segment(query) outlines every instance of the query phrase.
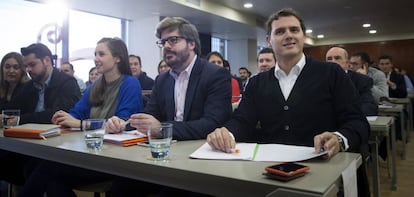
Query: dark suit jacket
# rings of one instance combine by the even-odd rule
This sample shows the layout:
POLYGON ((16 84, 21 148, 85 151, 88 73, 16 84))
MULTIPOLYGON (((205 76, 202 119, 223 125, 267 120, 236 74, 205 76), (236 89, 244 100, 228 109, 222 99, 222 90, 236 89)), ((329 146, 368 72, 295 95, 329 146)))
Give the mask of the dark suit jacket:
POLYGON ((152 90, 152 89, 154 85, 154 80, 152 78, 148 77, 146 73, 142 71, 141 71, 140 75, 138 77, 139 83, 140 81, 141 89, 144 90, 152 90))
POLYGON ((54 113, 59 110, 69 111, 80 98, 81 95, 79 87, 75 78, 69 76, 65 73, 58 70, 54 68, 52 74, 49 84, 45 90, 44 100, 44 104, 45 110, 41 112, 35 112, 38 100, 38 90, 34 86, 34 82, 32 81, 26 83, 21 94, 17 96, 15 100, 11 102, 12 107, 17 109, 21 109, 20 124, 29 123, 51 123, 51 119, 54 113))
POLYGON ((407 97, 407 91, 404 78, 403 76, 393 71, 390 74, 390 81, 394 82, 396 85, 397 86, 395 90, 390 87, 389 88, 389 97, 392 98, 403 98, 407 97))
POLYGON ((191 72, 186 95, 184 114, 183 121, 174 121, 175 112, 174 91, 174 87, 175 81, 169 72, 161 73, 155 80, 154 87, 152 91, 151 98, 144 111, 152 115, 161 122, 169 122, 173 123, 173 137, 179 140, 202 139, 206 139, 207 135, 216 128, 221 126, 230 119, 232 110, 231 103, 231 77, 226 69, 217 66, 210 63, 203 59, 197 58, 191 72))
POLYGON ((359 94, 359 101, 361 110, 365 116, 376 116, 378 113, 378 104, 372 94, 371 89, 373 86, 373 79, 365 75, 352 71, 349 70, 347 73, 353 83, 359 94))
POLYGON ((318 62, 306 57, 306 63, 297 79, 295 84, 286 102, 281 91, 278 80, 275 76, 275 67, 268 72, 260 73, 254 77, 250 78, 238 109, 233 113, 233 117, 226 126, 234 135, 237 141, 252 141, 262 143, 273 143, 290 144, 308 146, 314 146, 314 136, 327 131, 338 131, 347 138, 349 146, 349 151, 353 151, 360 152, 360 145, 367 144, 369 135, 369 126, 367 120, 360 110, 358 104, 358 95, 350 79, 342 69, 337 64, 324 62, 318 62), (262 129, 256 131, 255 127, 259 121, 262 129))

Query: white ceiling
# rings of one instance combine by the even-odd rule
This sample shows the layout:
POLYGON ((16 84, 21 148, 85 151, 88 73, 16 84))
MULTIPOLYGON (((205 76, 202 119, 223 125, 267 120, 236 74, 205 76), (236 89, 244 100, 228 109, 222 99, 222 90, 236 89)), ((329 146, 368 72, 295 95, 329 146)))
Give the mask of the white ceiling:
POLYGON ((314 45, 335 44, 403 39, 414 39, 413 15, 409 14, 414 10, 414 1, 410 0, 294 0, 104 0, 69 0, 70 7, 76 9, 132 20, 143 17, 164 16, 181 16, 186 18, 196 25, 200 32, 226 39, 256 39, 260 42, 264 42, 264 34, 263 23, 270 14, 284 7, 290 7, 298 11, 303 18, 307 27, 314 31, 308 36, 313 39, 314 45), (372 24, 372 29, 376 29, 378 33, 374 35, 368 33, 368 29, 363 28, 362 24, 367 22, 372 24), (249 10, 242 7, 243 2, 252 2, 255 6, 249 10), (324 34, 326 38, 320 39, 316 38, 316 34, 324 34))

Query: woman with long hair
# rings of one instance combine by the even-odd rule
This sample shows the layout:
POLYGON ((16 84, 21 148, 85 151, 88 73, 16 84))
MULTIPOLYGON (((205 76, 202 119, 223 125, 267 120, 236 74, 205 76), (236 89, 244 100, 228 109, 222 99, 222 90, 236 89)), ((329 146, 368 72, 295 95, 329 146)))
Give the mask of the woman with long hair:
POLYGON ((7 108, 7 104, 16 96, 22 85, 30 80, 26 72, 25 67, 23 63, 23 59, 22 55, 16 52, 10 52, 3 57, 1 62, 0 73, 0 108, 3 109, 7 108))
POLYGON ((62 111, 56 112, 52 118, 52 123, 67 127, 77 128, 81 128, 81 120, 90 118, 101 119, 106 119, 115 116, 126 118, 135 113, 141 112, 143 109, 141 89, 139 82, 136 78, 131 75, 131 71, 129 67, 128 53, 126 45, 122 40, 115 38, 102 38, 98 43, 95 52, 95 63, 97 71, 103 75, 96 80, 91 88, 87 89, 80 100, 69 113, 62 111))

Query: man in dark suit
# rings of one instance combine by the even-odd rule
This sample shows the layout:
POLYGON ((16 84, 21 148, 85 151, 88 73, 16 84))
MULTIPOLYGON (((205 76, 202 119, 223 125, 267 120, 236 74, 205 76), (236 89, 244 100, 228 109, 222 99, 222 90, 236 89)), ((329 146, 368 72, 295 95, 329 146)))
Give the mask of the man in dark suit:
POLYGON ((379 56, 379 61, 378 65, 379 69, 385 73, 387 79, 387 83, 389 87, 389 97, 394 98, 405 98, 407 95, 407 91, 404 78, 403 76, 393 71, 393 68, 392 57, 388 55, 384 55, 380 57, 379 56))
MULTIPOLYGON (((146 131, 149 125, 158 125, 162 122, 169 122, 173 124, 173 138, 180 140, 201 139, 205 139, 209 133, 229 120, 232 112, 231 103, 231 77, 225 69, 212 64, 199 57, 201 52, 198 33, 195 27, 186 20, 182 18, 173 18, 167 17, 158 24, 156 35, 160 40, 156 43, 163 49, 163 57, 166 62, 172 69, 168 72, 162 73, 156 78, 150 99, 143 113, 135 114, 128 118, 130 125, 142 131, 146 131)), ((121 119, 114 117, 108 121, 107 130, 111 132, 121 131, 122 127, 121 119)))
POLYGON ((267 72, 261 73, 254 77, 250 78, 238 108, 233 114, 232 119, 223 127, 217 129, 208 135, 207 140, 210 146, 214 149, 230 153, 235 146, 236 141, 252 141, 260 143, 276 143, 307 146, 314 146, 317 153, 324 149, 328 151, 327 157, 333 157, 340 151, 349 151, 360 152, 361 147, 367 145, 369 134, 369 125, 365 117, 360 110, 358 104, 358 95, 356 90, 346 73, 336 64, 327 62, 319 62, 306 57, 302 52, 306 36, 305 27, 301 18, 292 9, 284 9, 268 17, 266 42, 273 48, 277 59, 276 66, 267 72), (262 129, 257 130, 256 126, 259 121, 262 129))
MULTIPOLYGON (((199 57, 201 50, 199 37, 196 28, 186 20, 182 18, 173 18, 167 17, 158 24, 156 35, 160 39, 157 43, 163 50, 164 60, 171 68, 170 72, 161 73, 155 80, 154 87, 151 94, 151 98, 144 111, 146 113, 141 113, 132 115, 129 120, 130 125, 142 131, 146 131, 149 125, 158 125, 162 122, 169 122, 173 124, 173 138, 180 140, 201 139, 205 139, 209 133, 219 126, 221 126, 230 118, 232 110, 230 101, 231 99, 231 77, 225 69, 212 64, 199 57)), ((122 126, 120 119, 116 118, 111 118, 108 122, 107 130, 120 131, 122 126)))
MULTIPOLYGON (((180 140, 205 139, 208 133, 221 126, 230 119, 232 111, 231 100, 231 77, 226 69, 210 63, 205 60, 200 58, 200 44, 199 35, 195 27, 186 20, 179 17, 166 17, 157 26, 156 36, 160 39, 157 43, 163 50, 163 58, 167 64, 171 67, 170 71, 162 73, 156 78, 150 101, 148 103, 143 113, 135 114, 128 118, 131 125, 141 131, 147 131, 148 126, 160 125, 160 122, 168 122, 173 124, 173 138, 180 140)), ((141 194, 147 192, 143 190, 157 190, 162 187, 132 180, 122 179, 114 182, 111 196, 125 196, 129 194, 138 192, 141 194)), ((117 117, 113 117, 106 123, 106 130, 110 132, 120 132, 123 128, 123 120, 117 117)), ((166 189, 167 196, 180 196, 185 195, 186 191, 179 191, 172 189, 166 189)))
POLYGON ((338 47, 331 47, 326 54, 326 62, 333 62, 339 64, 344 70, 350 78, 353 83, 359 94, 359 100, 361 111, 367 116, 373 116, 377 115, 378 111, 378 104, 373 96, 371 92, 371 88, 373 87, 373 82, 372 78, 354 71, 349 70, 349 65, 348 54, 346 50, 342 48, 338 47))

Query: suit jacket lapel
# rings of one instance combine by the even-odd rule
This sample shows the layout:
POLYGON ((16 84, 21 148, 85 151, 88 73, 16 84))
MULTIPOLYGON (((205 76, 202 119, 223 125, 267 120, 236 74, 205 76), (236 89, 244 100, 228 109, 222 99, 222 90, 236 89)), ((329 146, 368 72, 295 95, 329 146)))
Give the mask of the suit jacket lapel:
POLYGON ((184 115, 183 120, 187 120, 188 118, 189 111, 197 89, 201 76, 202 69, 204 65, 203 63, 202 65, 199 58, 197 58, 194 65, 192 70, 191 73, 187 89, 186 96, 185 104, 184 109, 184 115))

